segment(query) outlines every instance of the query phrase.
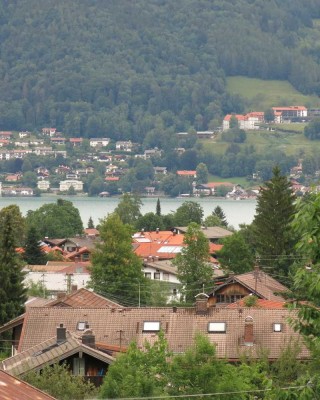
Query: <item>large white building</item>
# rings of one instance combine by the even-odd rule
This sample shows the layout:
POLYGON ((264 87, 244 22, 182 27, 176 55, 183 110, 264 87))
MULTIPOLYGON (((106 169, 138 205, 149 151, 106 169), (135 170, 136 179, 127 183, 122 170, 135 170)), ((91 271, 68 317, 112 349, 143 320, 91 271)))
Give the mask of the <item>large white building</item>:
POLYGON ((239 129, 248 130, 252 130, 259 129, 260 125, 264 120, 264 113, 262 112, 252 112, 244 115, 232 114, 230 114, 226 115, 223 121, 223 125, 222 127, 223 131, 230 129, 230 122, 233 116, 237 120, 239 129))
POLYGON ((64 181, 60 181, 60 184, 59 189, 61 192, 68 191, 71 187, 71 186, 73 187, 75 191, 79 191, 79 192, 83 191, 83 182, 78 180, 66 180, 64 181))

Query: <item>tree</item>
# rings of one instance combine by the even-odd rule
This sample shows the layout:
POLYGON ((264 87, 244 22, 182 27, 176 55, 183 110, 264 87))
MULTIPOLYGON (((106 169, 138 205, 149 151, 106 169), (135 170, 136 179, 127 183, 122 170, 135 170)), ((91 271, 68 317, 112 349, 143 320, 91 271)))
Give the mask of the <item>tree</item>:
POLYGON ((304 129, 304 134, 308 139, 312 140, 316 140, 320 139, 320 118, 314 118, 304 129))
POLYGON ((77 194, 75 189, 73 185, 71 185, 67 191, 67 195, 69 196, 73 196, 77 194))
POLYGON ((37 177, 36 173, 35 173, 31 171, 28 171, 23 174, 23 179, 22 177, 23 184, 29 187, 33 188, 37 186, 37 177))
POLYGON ((203 233, 200 226, 195 223, 191 223, 186 231, 183 242, 185 246, 173 261, 173 263, 177 268, 178 274, 178 278, 183 286, 182 292, 184 293, 186 302, 193 303, 197 294, 202 290, 202 286, 211 284, 213 274, 212 269, 209 263, 209 242, 203 233))
POLYGON ((254 263, 254 258, 250 249, 240 232, 236 232, 230 236, 223 239, 222 243, 223 247, 217 254, 220 263, 222 268, 233 272, 239 274, 252 270, 254 263))
POLYGON ((209 227, 220 226, 220 227, 224 226, 221 221, 219 217, 215 215, 211 214, 206 217, 204 221, 204 225, 205 227, 209 227))
POLYGON ((294 216, 295 210, 294 202, 295 198, 291 188, 291 185, 287 178, 281 174, 279 167, 273 168, 273 177, 261 189, 257 200, 256 215, 253 222, 253 227, 256 237, 255 241, 257 254, 261 260, 261 266, 271 268, 271 272, 275 273, 281 276, 287 276, 289 272, 289 268, 292 263, 290 258, 294 253, 294 244, 295 244, 292 226, 291 224, 294 216))
POLYGON ((197 178, 196 179, 197 183, 202 183, 204 184, 208 182, 208 169, 205 163, 199 163, 196 169, 196 174, 197 178))
POLYGON ((85 381, 82 376, 72 375, 66 363, 60 364, 62 365, 57 364, 45 366, 41 371, 32 371, 25 375, 23 379, 25 381, 41 390, 46 392, 58 400, 67 400, 72 399, 77 400, 81 400, 94 397, 97 391, 93 384, 85 381))
POLYGON ((127 224, 134 226, 137 220, 141 215, 140 209, 142 204, 140 197, 136 195, 132 195, 128 193, 124 193, 119 203, 115 209, 114 212, 118 214, 122 223, 127 224))
MULTIPOLYGON (((3 216, 7 213, 11 215, 12 219, 13 229, 13 233, 15 237, 17 247, 18 246, 23 246, 25 239, 26 221, 21 212, 19 206, 13 204, 8 206, 1 209, 0 214, 0 221, 3 216)), ((0 226, 2 226, 1 223, 0 226)))
POLYGON ((270 123, 270 122, 274 122, 275 118, 275 116, 274 112, 272 108, 268 108, 264 113, 264 118, 265 122, 270 123))
POLYGON ((30 280, 26 282, 27 290, 27 295, 33 297, 38 297, 47 298, 49 294, 47 289, 45 285, 42 281, 35 282, 31 280, 30 280))
POLYGON ((146 231, 155 231, 156 229, 163 230, 165 229, 165 227, 162 216, 158 216, 158 215, 151 212, 149 212, 139 217, 135 225, 136 229, 139 230, 143 229, 146 231))
POLYGON ((229 129, 238 128, 239 124, 237 119, 235 115, 232 115, 230 119, 229 125, 229 129))
POLYGON ((41 249, 39 241, 40 238, 38 233, 35 227, 34 226, 30 226, 27 233, 26 240, 24 248, 24 252, 23 257, 26 263, 30 265, 42 265, 46 264, 47 259, 44 253, 41 249))
POLYGON ((197 203, 193 201, 185 201, 176 211, 174 217, 174 221, 177 226, 187 226, 192 222, 196 223, 200 225, 202 221, 203 215, 203 210, 201 206, 197 203))
POLYGON ((217 216, 220 220, 222 225, 223 226, 227 227, 228 225, 227 221, 226 216, 222 208, 218 205, 218 207, 217 205, 212 213, 213 216, 217 216))
POLYGON ((1 209, 0 216, 1 235, 0 238, 0 306, 0 326, 21 314, 24 309, 24 304, 26 300, 26 290, 23 283, 24 277, 21 260, 16 251, 17 243, 15 233, 15 218, 13 214, 11 214, 9 207, 1 209))
POLYGON ((156 214, 157 216, 161 216, 161 207, 160 200, 158 197, 156 207, 156 214))
POLYGON ((62 199, 58 199, 56 204, 45 204, 35 211, 28 211, 26 221, 28 226, 33 226, 37 228, 41 237, 62 238, 75 236, 83 233, 83 226, 79 211, 76 207, 73 206, 72 202, 62 199))
POLYGON ((164 394, 168 381, 169 376, 168 371, 169 365, 167 360, 170 355, 167 343, 162 332, 160 332, 156 341, 152 345, 145 341, 143 350, 139 348, 135 342, 131 343, 126 353, 119 355, 114 363, 110 367, 101 387, 99 395, 99 399, 112 398, 147 397, 158 396, 164 394))
POLYGON ((87 228, 89 229, 93 229, 95 228, 92 217, 90 215, 88 222, 87 228))
POLYGON ((118 214, 113 213, 100 222, 99 230, 100 234, 101 242, 97 244, 92 256, 92 269, 90 286, 97 292, 107 297, 114 298, 126 305, 131 305, 146 304, 149 295, 148 288, 149 281, 144 276, 142 272, 142 263, 138 256, 132 250, 131 226, 123 224, 118 214))

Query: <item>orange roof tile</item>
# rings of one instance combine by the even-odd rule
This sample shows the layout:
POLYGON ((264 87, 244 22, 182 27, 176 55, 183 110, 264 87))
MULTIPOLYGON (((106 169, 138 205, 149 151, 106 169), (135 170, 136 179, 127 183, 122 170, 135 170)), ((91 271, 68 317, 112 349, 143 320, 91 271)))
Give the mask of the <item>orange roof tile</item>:
POLYGON ((182 176, 194 176, 196 175, 196 171, 190 170, 179 170, 175 173, 177 173, 177 175, 182 176))
MULTIPOLYGON (((279 309, 284 308, 285 304, 285 302, 283 301, 279 301, 263 299, 257 299, 257 300, 256 304, 252 307, 258 308, 271 309, 279 309)), ((228 308, 246 307, 245 306, 245 299, 251 296, 246 296, 246 297, 234 303, 229 304, 227 307, 228 308)))

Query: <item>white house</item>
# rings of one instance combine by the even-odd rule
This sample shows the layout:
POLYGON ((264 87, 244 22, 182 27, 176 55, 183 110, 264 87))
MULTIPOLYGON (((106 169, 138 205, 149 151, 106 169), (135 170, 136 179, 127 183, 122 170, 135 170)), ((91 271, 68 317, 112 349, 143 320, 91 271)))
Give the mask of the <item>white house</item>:
POLYGON ((90 146, 95 148, 96 147, 107 147, 110 142, 110 138, 91 138, 90 141, 90 146))
POLYGON ((224 131, 230 129, 230 122, 233 117, 238 121, 238 125, 239 129, 248 130, 252 130, 259 129, 260 125, 264 120, 264 113, 262 112, 252 112, 244 115, 234 114, 230 114, 226 115, 223 121, 222 130, 224 131))
POLYGON ((132 151, 133 143, 130 141, 117 141, 116 144, 116 150, 124 151, 128 152, 130 152, 132 151))
POLYGON ((40 180, 37 182, 37 186, 39 190, 43 191, 47 191, 50 187, 50 182, 46 180, 40 180))
POLYGON ((72 185, 75 191, 79 191, 79 192, 83 191, 83 182, 78 180, 67 180, 63 181, 60 181, 59 189, 61 192, 68 191, 72 185))

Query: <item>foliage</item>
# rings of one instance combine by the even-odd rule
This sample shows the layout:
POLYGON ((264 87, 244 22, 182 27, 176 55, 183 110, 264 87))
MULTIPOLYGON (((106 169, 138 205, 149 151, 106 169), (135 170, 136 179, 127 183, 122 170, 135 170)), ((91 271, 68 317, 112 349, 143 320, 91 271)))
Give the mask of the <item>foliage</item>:
POLYGON ((123 194, 121 199, 114 211, 119 217, 123 224, 129 224, 134 227, 138 219, 141 215, 140 209, 142 204, 140 197, 127 193, 123 194))
POLYGON ((184 237, 184 244, 186 245, 173 261, 173 265, 177 266, 178 276, 179 280, 183 286, 182 292, 185 296, 186 303, 193 303, 197 294, 201 291, 203 285, 209 285, 212 280, 212 276, 213 274, 211 265, 208 263, 209 259, 209 242, 203 233, 200 226, 195 223, 190 223, 184 237))
POLYGON ((247 307, 255 307, 257 305, 258 297, 254 295, 249 295, 244 298, 244 306, 247 307))
POLYGON ((141 304, 146 304, 150 293, 148 289, 149 285, 149 281, 144 276, 142 272, 142 264, 140 259, 132 250, 131 228, 128 224, 123 224, 118 214, 114 213, 100 221, 99 229, 101 242, 97 244, 92 256, 91 287, 98 293, 120 302, 125 305, 138 305, 139 297, 141 304), (140 291, 140 285, 144 290, 140 291))
POLYGON ((208 170, 206 164, 202 163, 199 163, 196 169, 196 174, 197 178, 196 179, 197 183, 204 183, 204 184, 208 182, 208 170))
POLYGON ((162 332, 160 332, 157 340, 151 345, 146 341, 143 350, 139 349, 136 343, 131 343, 125 354, 121 354, 110 367, 99 393, 99 398, 103 399, 108 398, 145 397, 156 396, 162 394, 165 387, 168 382, 169 377, 167 371, 168 369, 167 358, 169 354, 166 341, 162 332))
POLYGON ((0 319, 0 326, 14 318, 22 313, 24 309, 24 304, 26 300, 26 290, 23 284, 24 275, 22 271, 22 265, 21 260, 16 251, 16 247, 15 224, 16 223, 15 216, 11 211, 11 207, 5 207, 0 212, 0 224, 1 228, 0 245, 0 319))
POLYGON ((220 219, 222 226, 227 227, 228 225, 227 221, 226 216, 222 208, 218 205, 218 207, 217 205, 212 213, 213 216, 217 216, 220 219))
POLYGON ((41 237, 62 238, 75 236, 83 233, 83 226, 79 211, 76 207, 73 206, 72 202, 62 199, 58 199, 56 204, 45 204, 35 211, 28 211, 26 221, 28 226, 32 226, 36 228, 41 236, 41 237))
POLYGON ((304 132, 305 136, 309 139, 312 140, 316 140, 320 139, 320 118, 315 118, 317 119, 314 119, 305 127, 304 132))
POLYGON ((217 253, 218 258, 222 268, 233 272, 239 274, 252 270, 254 263, 254 258, 250 248, 247 244, 241 232, 234 232, 232 235, 227 237, 222 240, 223 248, 219 251, 217 253))
POLYGON ((88 221, 87 228, 89 229, 93 229, 95 228, 93 220, 91 216, 90 216, 88 221))
POLYGON ((218 216, 211 214, 206 217, 204 221, 204 226, 207 227, 213 227, 218 226, 222 227, 223 225, 220 218, 218 216))
POLYGON ((97 391, 93 384, 85 382, 81 376, 72 375, 66 364, 58 365, 60 364, 55 364, 52 366, 46 366, 40 371, 42 372, 36 371, 30 372, 23 377, 24 381, 25 381, 32 385, 56 398, 58 400, 67 400, 71 399, 76 400, 91 398, 95 395, 97 391))
POLYGON ((166 229, 163 221, 163 217, 153 213, 154 212, 150 212, 140 216, 136 222, 135 226, 137 230, 151 231, 155 231, 157 229, 162 230, 166 229))
POLYGON ((157 216, 161 216, 161 205, 159 197, 157 200, 156 209, 156 214, 157 216))
POLYGON ((234 143, 243 143, 246 139, 246 132, 242 129, 237 128, 239 127, 233 127, 235 128, 230 128, 230 129, 223 132, 221 137, 223 141, 234 143))
POLYGON ((45 265, 47 260, 45 254, 42 250, 40 246, 39 240, 40 238, 38 233, 35 227, 31 225, 29 229, 28 229, 25 243, 24 250, 23 258, 26 263, 30 265, 45 265))
POLYGON ((269 109, 265 110, 264 115, 264 120, 267 122, 274 122, 275 115, 273 109, 271 108, 267 108, 269 109))
MULTIPOLYGON (((24 217, 23 217, 21 212, 19 206, 13 204, 8 206, 1 209, 0 213, 0 217, 5 215, 7 213, 11 215, 12 219, 13 230, 13 234, 15 237, 16 244, 17 246, 21 246, 24 244, 25 238, 26 222, 24 217)), ((1 223, 0 226, 2 226, 1 223)))
POLYGON ((256 215, 253 222, 253 229, 256 235, 255 244, 257 253, 261 260, 261 264, 262 268, 267 267, 269 272, 273 272, 279 276, 287 276, 289 272, 289 268, 292 264, 291 257, 294 252, 294 237, 291 223, 293 219, 295 210, 294 201, 295 200, 290 183, 286 177, 281 174, 279 167, 273 168, 273 177, 261 189, 257 200, 256 215))
POLYGON ((36 297, 40 297, 47 298, 48 296, 48 291, 44 283, 41 281, 35 282, 30 280, 26 283, 27 289, 27 295, 29 296, 36 297))
POLYGON ((176 226, 187 226, 191 223, 193 222, 200 225, 202 221, 203 215, 203 210, 201 206, 197 203, 193 201, 185 201, 182 205, 178 207, 174 215, 174 221, 176 226))

